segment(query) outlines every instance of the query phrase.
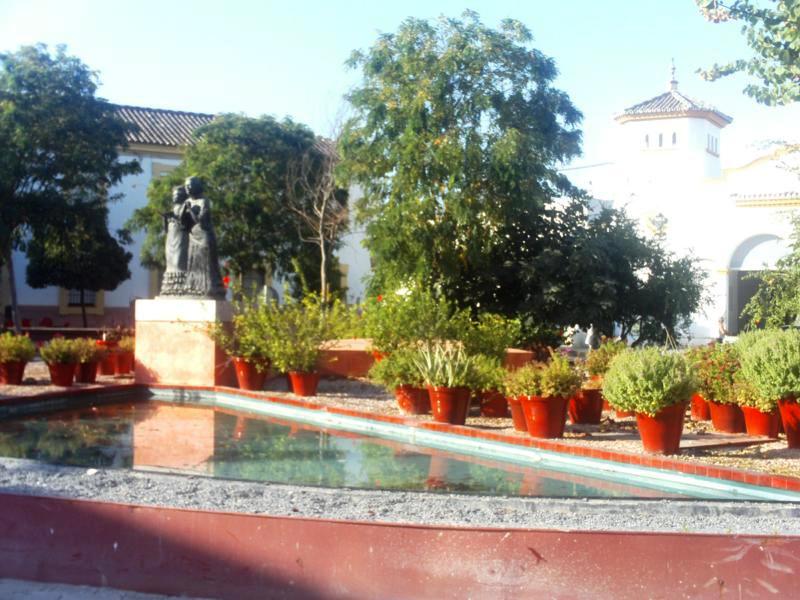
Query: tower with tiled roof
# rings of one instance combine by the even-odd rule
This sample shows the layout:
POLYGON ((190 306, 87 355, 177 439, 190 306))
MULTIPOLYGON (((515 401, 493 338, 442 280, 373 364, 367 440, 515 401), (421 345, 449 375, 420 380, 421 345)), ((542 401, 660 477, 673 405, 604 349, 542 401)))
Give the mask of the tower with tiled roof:
POLYGON ((622 159, 630 170, 655 181, 662 178, 686 177, 693 180, 720 176, 721 130, 732 122, 732 118, 713 107, 694 100, 679 91, 673 64, 668 91, 627 108, 614 119, 621 125, 620 151, 622 159))

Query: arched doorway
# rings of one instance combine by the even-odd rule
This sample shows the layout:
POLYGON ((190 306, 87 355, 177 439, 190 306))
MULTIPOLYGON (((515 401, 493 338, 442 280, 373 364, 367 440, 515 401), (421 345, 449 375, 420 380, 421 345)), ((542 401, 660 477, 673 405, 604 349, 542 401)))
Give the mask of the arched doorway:
POLYGON ((758 285, 757 280, 751 279, 751 275, 765 269, 774 268, 776 261, 789 253, 790 249, 789 243, 777 235, 764 233, 752 236, 740 243, 733 252, 729 261, 728 278, 727 329, 732 334, 738 334, 745 328, 746 320, 741 317, 742 309, 756 292, 758 285))

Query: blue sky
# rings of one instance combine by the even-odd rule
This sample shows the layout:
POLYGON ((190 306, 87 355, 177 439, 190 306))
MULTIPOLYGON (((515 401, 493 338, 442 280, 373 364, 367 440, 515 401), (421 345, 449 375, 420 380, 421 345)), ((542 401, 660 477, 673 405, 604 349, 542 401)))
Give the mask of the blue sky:
POLYGON ((0 50, 7 51, 29 43, 67 44, 68 50, 101 74, 100 95, 116 103, 203 112, 235 112, 293 117, 321 134, 328 133, 344 110, 343 94, 359 79, 343 65, 352 50, 370 47, 380 32, 394 32, 405 17, 458 16, 466 7, 477 11, 487 25, 496 26, 505 16, 519 19, 533 31, 535 46, 556 60, 561 73, 556 85, 567 92, 584 115, 584 155, 577 163, 589 163, 608 159, 609 136, 614 136, 613 116, 626 107, 666 91, 671 58, 675 60, 681 92, 714 105, 735 119, 725 133, 723 158, 730 162, 749 154, 744 147, 764 138, 797 138, 800 106, 780 109, 759 106, 740 92, 747 80, 741 76, 714 83, 703 82, 693 71, 716 61, 749 55, 737 25, 705 23, 692 0, 662 0, 482 1, 469 3, 437 0, 385 3, 374 1, 173 0, 124 2, 117 0, 0 0, 0 50))

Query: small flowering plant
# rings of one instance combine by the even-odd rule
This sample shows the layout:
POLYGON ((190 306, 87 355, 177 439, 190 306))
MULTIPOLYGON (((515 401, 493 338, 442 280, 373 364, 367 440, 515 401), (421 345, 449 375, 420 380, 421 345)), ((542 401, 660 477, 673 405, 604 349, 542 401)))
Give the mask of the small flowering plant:
POLYGON ((736 395, 734 391, 735 374, 740 370, 739 350, 734 344, 717 344, 708 353, 701 368, 706 386, 710 393, 706 398, 719 403, 730 404, 736 404, 736 395))

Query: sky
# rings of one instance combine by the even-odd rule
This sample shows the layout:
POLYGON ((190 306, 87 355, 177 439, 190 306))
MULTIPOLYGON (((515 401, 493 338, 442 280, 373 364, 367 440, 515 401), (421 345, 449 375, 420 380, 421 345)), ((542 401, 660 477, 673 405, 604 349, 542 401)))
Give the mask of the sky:
POLYGON ((735 165, 751 157, 763 140, 800 138, 800 105, 786 108, 763 107, 741 93, 748 79, 739 75, 716 82, 703 82, 694 71, 718 62, 750 55, 737 24, 711 24, 703 20, 693 0, 545 0, 488 1, 410 0, 388 3, 377 1, 172 0, 124 2, 117 0, 0 0, 0 51, 13 51, 29 43, 62 44, 100 75, 99 95, 114 103, 208 113, 232 112, 250 115, 290 116, 326 136, 346 112, 345 93, 359 82, 359 74, 343 64, 354 49, 368 49, 381 33, 395 32, 405 18, 458 17, 466 8, 477 11, 486 25, 496 27, 504 17, 519 19, 533 32, 534 46, 555 59, 561 74, 554 85, 567 92, 583 115, 584 154, 572 165, 591 164, 608 160, 615 132, 613 117, 625 108, 666 91, 674 58, 680 91, 735 118, 723 134, 723 164, 735 165))

